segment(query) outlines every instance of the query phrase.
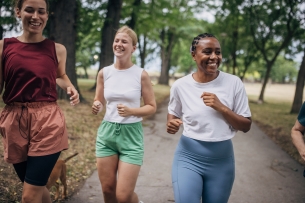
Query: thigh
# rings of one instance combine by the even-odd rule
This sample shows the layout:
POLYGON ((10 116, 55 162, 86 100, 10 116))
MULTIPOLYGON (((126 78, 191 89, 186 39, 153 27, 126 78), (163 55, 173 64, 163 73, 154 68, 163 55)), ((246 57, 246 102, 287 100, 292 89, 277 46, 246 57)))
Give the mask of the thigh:
POLYGON ((235 170, 234 155, 233 157, 229 157, 225 159, 216 160, 212 163, 208 164, 212 167, 207 168, 206 173, 204 177, 204 182, 202 198, 204 203, 220 203, 218 202, 224 203, 228 202, 231 192, 235 176, 235 170))
POLYGON ((98 175, 103 189, 104 187, 115 189, 116 185, 117 176, 118 162, 118 156, 116 155, 112 155, 114 156, 110 156, 99 158, 97 158, 97 165, 98 175))
POLYGON ((28 156, 26 171, 25 177, 24 181, 27 183, 31 185, 38 186, 45 186, 56 162, 60 154, 60 152, 54 154, 43 156, 38 156, 36 157, 28 156))
POLYGON ((140 168, 140 166, 139 165, 131 164, 125 162, 119 161, 118 173, 117 190, 117 195, 120 196, 130 196, 133 194, 136 184, 137 179, 139 174, 140 168))
POLYGON ((199 203, 201 198, 202 193, 202 189, 203 183, 202 176, 195 167, 193 162, 192 164, 192 160, 187 157, 181 155, 179 151, 179 146, 174 156, 174 159, 172 167, 172 183, 173 185, 175 202, 178 203, 199 203))

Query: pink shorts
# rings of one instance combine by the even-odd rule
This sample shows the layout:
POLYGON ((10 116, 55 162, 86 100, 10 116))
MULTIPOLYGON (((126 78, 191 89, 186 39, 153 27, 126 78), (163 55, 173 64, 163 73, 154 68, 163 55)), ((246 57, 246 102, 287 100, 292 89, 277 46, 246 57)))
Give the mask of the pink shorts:
POLYGON ((42 102, 20 103, 15 102, 5 106, 0 115, 0 130, 4 147, 4 160, 9 163, 13 164, 23 162, 27 160, 27 156, 43 156, 53 154, 68 148, 68 138, 64 116, 56 102, 42 102))

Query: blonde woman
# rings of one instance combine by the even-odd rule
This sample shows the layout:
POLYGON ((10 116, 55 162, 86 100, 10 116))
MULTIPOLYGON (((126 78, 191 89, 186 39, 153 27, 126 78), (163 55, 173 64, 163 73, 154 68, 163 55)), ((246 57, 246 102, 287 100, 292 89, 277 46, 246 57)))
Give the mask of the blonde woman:
POLYGON ((103 120, 98 130, 96 142, 96 147, 97 167, 105 202, 108 203, 121 203, 125 202, 132 203, 139 203, 138 196, 134 191, 138 175, 143 161, 144 149, 142 123, 142 117, 155 113, 156 109, 156 104, 154 94, 149 76, 146 71, 134 64, 131 59, 132 54, 136 50, 137 36, 135 32, 127 26, 123 26, 117 32, 113 44, 113 50, 115 57, 115 63, 100 70, 98 74, 96 93, 92 108, 92 113, 96 114, 102 111, 103 107, 106 106, 106 112, 103 120), (145 105, 140 106, 141 96, 145 105))

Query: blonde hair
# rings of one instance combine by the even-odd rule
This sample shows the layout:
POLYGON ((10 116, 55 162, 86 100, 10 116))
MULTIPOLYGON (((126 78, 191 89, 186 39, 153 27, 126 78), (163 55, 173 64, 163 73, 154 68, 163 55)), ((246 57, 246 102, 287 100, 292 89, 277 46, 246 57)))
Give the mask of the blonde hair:
POLYGON ((130 37, 132 40, 133 46, 137 46, 136 45, 138 42, 137 34, 129 27, 125 25, 123 26, 117 30, 116 34, 114 35, 117 35, 119 33, 125 33, 130 36, 130 37))

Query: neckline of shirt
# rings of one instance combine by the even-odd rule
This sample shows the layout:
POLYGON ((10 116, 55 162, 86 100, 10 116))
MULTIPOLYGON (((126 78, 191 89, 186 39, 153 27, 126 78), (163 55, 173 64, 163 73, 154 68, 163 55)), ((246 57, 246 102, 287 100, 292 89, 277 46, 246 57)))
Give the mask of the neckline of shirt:
POLYGON ((223 75, 223 72, 219 70, 218 69, 219 73, 218 76, 214 79, 212 81, 201 83, 196 81, 193 77, 193 73, 189 75, 191 77, 192 83, 198 86, 204 86, 208 85, 213 84, 219 81, 223 75))

